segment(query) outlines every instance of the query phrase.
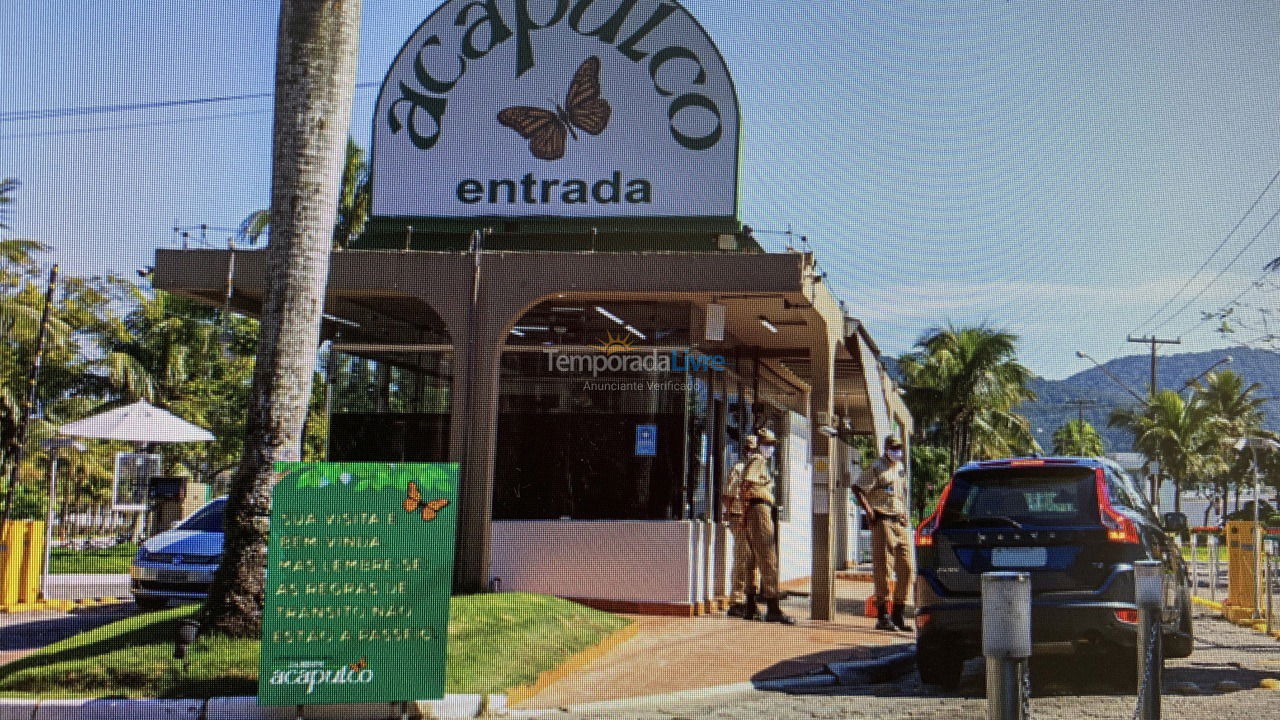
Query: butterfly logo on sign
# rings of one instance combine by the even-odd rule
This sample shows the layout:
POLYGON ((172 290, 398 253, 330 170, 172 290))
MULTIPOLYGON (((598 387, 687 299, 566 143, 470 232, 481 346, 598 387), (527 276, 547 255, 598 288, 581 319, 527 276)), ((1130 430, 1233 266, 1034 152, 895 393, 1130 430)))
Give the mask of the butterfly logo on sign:
POLYGON ((611 115, 611 105, 601 97, 600 73, 601 61, 596 55, 585 60, 574 74, 567 93, 564 106, 556 105, 554 110, 528 106, 514 106, 503 109, 496 115, 499 123, 514 130, 529 141, 529 151, 536 158, 553 162, 565 155, 566 135, 571 135, 575 141, 579 140, 575 127, 593 136, 598 136, 606 129, 611 115))
POLYGON ((356 663, 351 663, 349 667, 353 673, 358 673, 364 670, 368 665, 366 657, 362 656, 356 663))
POLYGON ((402 504, 405 511, 409 513, 420 511, 423 522, 433 521, 437 516, 450 502, 446 499, 438 499, 430 501, 424 501, 416 484, 410 480, 408 484, 408 495, 402 504))

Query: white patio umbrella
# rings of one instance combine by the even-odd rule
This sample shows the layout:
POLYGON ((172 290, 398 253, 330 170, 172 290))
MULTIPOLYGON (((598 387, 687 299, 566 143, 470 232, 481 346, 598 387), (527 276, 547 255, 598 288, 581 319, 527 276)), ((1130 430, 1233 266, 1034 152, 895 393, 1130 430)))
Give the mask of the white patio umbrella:
POLYGON ((144 401, 140 401, 133 404, 112 410, 61 426, 58 431, 62 435, 127 441, 143 444, 149 443, 204 442, 215 440, 215 436, 207 430, 166 411, 155 407, 144 401))

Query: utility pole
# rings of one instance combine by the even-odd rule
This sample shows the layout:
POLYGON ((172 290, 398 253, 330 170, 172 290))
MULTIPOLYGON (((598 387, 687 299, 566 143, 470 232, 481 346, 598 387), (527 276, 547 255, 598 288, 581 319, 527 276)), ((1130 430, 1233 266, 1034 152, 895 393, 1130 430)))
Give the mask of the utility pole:
MULTIPOLYGON (((25 449, 26 438, 30 417, 37 401, 37 392, 46 336, 57 279, 59 266, 55 263, 51 268, 40 321, 37 332, 31 367, 27 382, 25 394, 15 433, 8 451, 8 460, 11 464, 11 473, 4 503, 3 512, 0 516, 0 535, 10 520, 25 449)), ((0 537, 0 545, 5 541, 0 537)))
MULTIPOLYGON (((1151 348, 1150 365, 1150 389, 1149 400, 1153 405, 1157 392, 1157 346, 1163 344, 1181 344, 1181 339, 1162 339, 1152 336, 1135 338, 1131 336, 1126 337, 1128 342, 1150 344, 1151 348)), ((1158 495, 1159 477, 1153 477, 1150 484, 1151 500, 1153 505, 1158 506, 1158 495)), ((1175 493, 1175 511, 1180 511, 1180 488, 1175 488, 1179 491, 1175 493)), ((1165 472, 1164 464, 1161 460, 1160 475, 1165 472)))
POLYGON ((1156 373, 1157 365, 1157 346, 1163 344, 1181 344, 1181 339, 1160 339, 1153 336, 1136 338, 1128 335, 1127 341, 1134 343, 1150 344, 1151 348, 1150 371, 1150 396, 1153 401, 1157 391, 1157 377, 1156 373))
POLYGON ((1062 404, 1076 406, 1078 410, 1078 422, 1082 427, 1084 423, 1084 409, 1087 407, 1091 408, 1096 406, 1096 401, 1085 399, 1075 399, 1066 401, 1062 404))

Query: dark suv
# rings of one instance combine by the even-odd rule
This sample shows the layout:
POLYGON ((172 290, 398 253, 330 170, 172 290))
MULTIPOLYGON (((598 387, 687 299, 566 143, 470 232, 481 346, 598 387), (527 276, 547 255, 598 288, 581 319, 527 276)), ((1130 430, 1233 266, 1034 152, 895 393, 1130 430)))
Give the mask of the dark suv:
POLYGON ((965 659, 981 655, 981 573, 993 571, 1022 571, 1031 575, 1033 653, 1069 650, 1089 655, 1124 678, 1134 672, 1137 622, 1132 562, 1157 558, 1165 567, 1164 650, 1166 657, 1187 657, 1192 651, 1191 607, 1185 563, 1167 533, 1184 529, 1186 519, 1170 513, 1163 528, 1136 482, 1116 464, 1104 459, 1031 457, 966 464, 955 473, 933 513, 919 526, 916 536, 918 579, 916 586, 917 664, 922 681, 953 689, 959 681, 965 659))

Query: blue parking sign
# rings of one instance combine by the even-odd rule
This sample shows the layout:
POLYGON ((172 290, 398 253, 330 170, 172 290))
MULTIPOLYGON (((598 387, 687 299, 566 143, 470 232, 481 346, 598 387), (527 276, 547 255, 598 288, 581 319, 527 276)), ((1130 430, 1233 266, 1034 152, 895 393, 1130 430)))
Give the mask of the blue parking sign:
POLYGON ((656 456, 657 424, 640 424, 636 426, 635 450, 634 454, 637 456, 656 456))

